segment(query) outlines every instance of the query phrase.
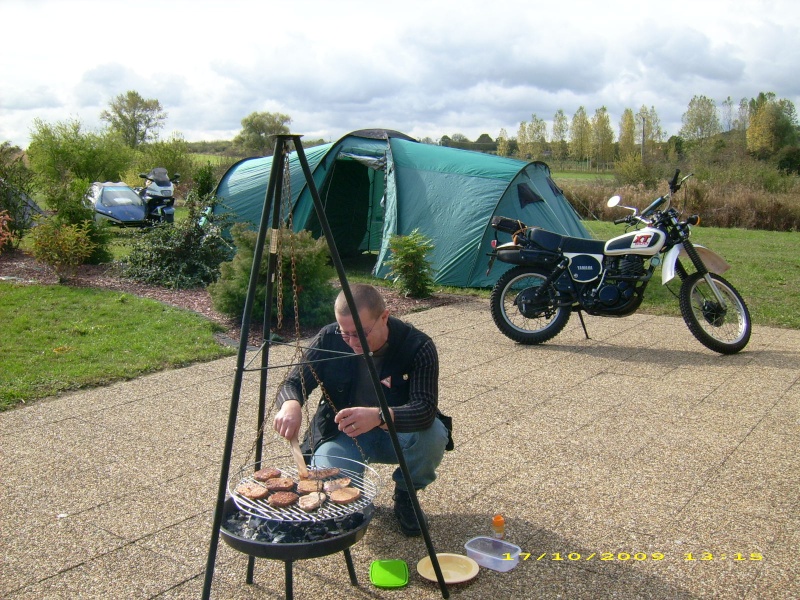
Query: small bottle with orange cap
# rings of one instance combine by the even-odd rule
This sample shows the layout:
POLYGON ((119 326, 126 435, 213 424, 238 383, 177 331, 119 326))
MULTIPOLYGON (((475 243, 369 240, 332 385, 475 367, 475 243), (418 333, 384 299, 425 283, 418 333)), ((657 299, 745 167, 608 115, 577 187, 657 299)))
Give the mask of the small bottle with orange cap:
POLYGON ((493 532, 492 536, 496 539, 504 539, 505 535, 505 522, 504 517, 500 514, 496 514, 492 520, 492 528, 493 532))

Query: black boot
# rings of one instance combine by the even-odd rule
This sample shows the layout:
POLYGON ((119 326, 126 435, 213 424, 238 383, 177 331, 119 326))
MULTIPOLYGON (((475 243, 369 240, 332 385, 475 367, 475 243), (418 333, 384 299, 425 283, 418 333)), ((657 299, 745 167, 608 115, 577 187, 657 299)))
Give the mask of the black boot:
MULTIPOLYGON (((403 534, 409 537, 420 536, 422 532, 409 493, 405 490, 400 489, 396 487, 394 495, 394 512, 400 528, 403 534)), ((427 520, 423 512, 422 517, 427 525, 427 520)))

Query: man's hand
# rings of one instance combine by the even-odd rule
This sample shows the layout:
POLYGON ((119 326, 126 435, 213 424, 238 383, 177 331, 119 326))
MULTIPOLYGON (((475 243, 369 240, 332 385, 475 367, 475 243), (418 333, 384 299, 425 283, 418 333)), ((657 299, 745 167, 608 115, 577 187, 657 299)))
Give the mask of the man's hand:
POLYGON ((295 400, 287 400, 282 405, 280 409, 274 418, 273 424, 275 431, 285 438, 290 440, 296 438, 299 432, 302 420, 302 410, 299 401, 295 400))
POLYGON ((353 407, 340 410, 335 416, 334 420, 338 425, 339 430, 351 437, 355 437, 370 430, 380 425, 380 409, 376 407, 353 407))

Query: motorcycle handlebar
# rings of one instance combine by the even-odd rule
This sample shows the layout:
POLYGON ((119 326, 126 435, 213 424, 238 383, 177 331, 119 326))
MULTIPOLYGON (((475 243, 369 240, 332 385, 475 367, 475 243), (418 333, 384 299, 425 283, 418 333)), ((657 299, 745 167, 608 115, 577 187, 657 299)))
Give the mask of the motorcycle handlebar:
POLYGON ((621 224, 627 222, 628 222, 629 218, 628 216, 622 218, 616 219, 612 222, 615 224, 621 224))
POLYGON ((678 180, 680 172, 680 169, 676 169, 675 173, 672 179, 669 183, 669 187, 671 192, 673 192, 677 191, 678 180))

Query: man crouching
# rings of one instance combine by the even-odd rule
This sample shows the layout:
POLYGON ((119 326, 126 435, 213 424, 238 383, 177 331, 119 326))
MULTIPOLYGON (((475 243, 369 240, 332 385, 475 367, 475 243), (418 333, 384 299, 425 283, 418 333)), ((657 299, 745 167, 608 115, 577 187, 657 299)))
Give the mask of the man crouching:
MULTIPOLYGON (((277 397, 278 411, 274 419, 274 428, 280 435, 291 440, 298 435, 302 419, 301 406, 318 383, 312 372, 312 367, 322 385, 323 395, 304 442, 304 452, 313 452, 316 465, 353 469, 350 462, 336 460, 337 456, 356 461, 394 464, 398 462, 385 420, 392 419, 415 490, 421 490, 434 481, 448 441, 448 430, 437 416, 439 363, 436 348, 431 338, 409 324, 391 316, 379 291, 371 285, 353 284, 350 289, 389 409, 388 416, 382 413, 350 310, 343 292, 338 295, 334 307, 336 322, 324 327, 315 338, 306 354, 307 363, 293 368, 277 397)), ((421 530, 400 468, 394 471, 394 512, 402 532, 408 536, 421 535, 421 530)))

